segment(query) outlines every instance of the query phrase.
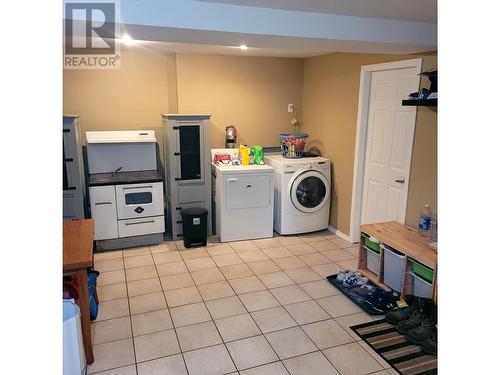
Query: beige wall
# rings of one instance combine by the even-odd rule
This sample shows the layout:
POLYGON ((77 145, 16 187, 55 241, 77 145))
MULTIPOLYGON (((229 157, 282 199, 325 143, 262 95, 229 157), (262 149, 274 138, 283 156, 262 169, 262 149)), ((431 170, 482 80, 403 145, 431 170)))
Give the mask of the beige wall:
POLYGON ((299 112, 302 104, 303 59, 297 59, 183 54, 171 54, 155 52, 140 47, 122 51, 121 70, 64 70, 64 113, 80 115, 82 133, 89 130, 155 129, 160 146, 162 138, 160 113, 208 113, 212 115, 213 128, 211 133, 212 147, 224 147, 225 126, 235 123, 238 133, 238 142, 268 146, 279 145, 278 133, 293 131, 287 111, 287 103, 295 103, 299 112))
MULTIPOLYGON (((212 147, 224 147, 224 128, 230 124, 237 124, 239 142, 269 146, 279 145, 278 133, 293 131, 286 108, 288 103, 296 104, 305 131, 310 134, 309 143, 318 143, 324 145, 324 155, 332 159, 334 176, 330 224, 344 233, 349 234, 353 168, 360 66, 368 64, 413 58, 417 56, 406 56, 338 53, 305 59, 298 59, 188 54, 176 54, 153 51, 141 46, 122 50, 121 70, 65 70, 63 74, 64 113, 80 115, 82 133, 88 130, 154 129, 161 146, 161 113, 212 113, 212 147)), ((420 208, 428 202, 436 212, 437 196, 437 141, 436 110, 422 107, 418 111, 410 180, 408 205, 406 222, 416 226, 420 208)), ((423 56, 423 70, 435 67, 438 61, 434 53, 423 56)))
MULTIPOLYGON (((355 54, 337 53, 305 59, 304 70, 303 113, 304 130, 310 134, 310 140, 320 143, 324 150, 324 155, 332 160, 334 176, 330 224, 345 234, 349 234, 356 130, 358 96, 361 66, 377 63, 415 58, 419 56, 394 55, 355 54)), ((425 203, 429 203, 435 212, 437 201, 437 118, 435 109, 419 108, 417 114, 417 120, 410 177, 409 193, 406 220, 407 224, 413 226, 417 224, 420 209, 425 203)), ((438 66, 436 55, 427 55, 423 56, 423 70, 438 66)), ((423 87, 429 87, 428 81, 424 77, 423 87)))
POLYGON ((225 127, 231 124, 236 124, 238 135, 238 143, 242 142, 250 145, 275 146, 279 145, 279 132, 293 132, 290 122, 291 115, 287 112, 287 103, 295 103, 299 112, 302 104, 303 59, 229 56, 188 54, 177 54, 177 78, 179 113, 211 113, 214 126, 211 132, 212 148, 224 147, 225 127))
POLYGON ((122 49, 121 68, 117 70, 63 70, 63 110, 65 114, 76 114, 80 116, 81 132, 101 130, 126 130, 149 129, 155 130, 157 138, 161 143, 161 114, 169 111, 169 100, 168 67, 174 57, 170 54, 156 52, 144 48, 122 49))

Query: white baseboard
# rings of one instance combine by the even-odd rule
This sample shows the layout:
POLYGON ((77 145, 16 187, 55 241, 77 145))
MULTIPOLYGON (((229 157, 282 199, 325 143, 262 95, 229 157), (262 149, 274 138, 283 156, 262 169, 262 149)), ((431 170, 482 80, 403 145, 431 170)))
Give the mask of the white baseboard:
POLYGON ((341 238, 351 243, 354 243, 358 241, 353 241, 351 237, 341 232, 335 228, 331 226, 328 226, 328 230, 341 238))

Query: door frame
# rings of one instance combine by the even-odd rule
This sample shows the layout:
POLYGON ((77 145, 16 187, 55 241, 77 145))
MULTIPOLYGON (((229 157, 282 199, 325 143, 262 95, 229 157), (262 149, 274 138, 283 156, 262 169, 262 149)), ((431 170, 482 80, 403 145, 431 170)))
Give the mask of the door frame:
MULTIPOLYGON (((422 57, 417 59, 405 60, 361 66, 360 79, 360 85, 358 101, 358 108, 356 132, 356 140, 354 160, 352 196, 351 205, 350 234, 351 242, 358 242, 360 235, 360 228, 364 174, 365 168, 366 140, 367 135, 371 80, 372 73, 380 71, 409 68, 416 68, 418 73, 421 73, 422 63, 422 57)), ((406 212, 410 175, 407 180, 404 205, 406 212)), ((413 107, 415 111, 414 122, 414 127, 416 123, 416 107, 413 107)), ((411 153, 413 146, 413 142, 411 148, 411 153)))

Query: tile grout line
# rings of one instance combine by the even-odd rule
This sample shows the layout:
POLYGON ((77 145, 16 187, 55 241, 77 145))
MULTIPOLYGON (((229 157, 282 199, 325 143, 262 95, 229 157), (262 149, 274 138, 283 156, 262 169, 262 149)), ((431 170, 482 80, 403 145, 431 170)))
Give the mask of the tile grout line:
POLYGON ((136 353, 134 335, 132 321, 132 316, 130 304, 130 298, 128 293, 128 289, 127 274, 125 270, 125 258, 123 258, 124 268, 125 285, 127 298, 127 303, 129 310, 129 316, 130 326, 132 338, 132 344, 134 355, 134 362, 136 373, 137 374, 139 374, 137 363, 137 357, 136 353))
MULTIPOLYGON (((223 273, 218 264, 214 261, 214 257, 219 255, 213 255, 205 248, 207 252, 208 256, 204 256, 193 258, 190 259, 195 259, 209 257, 215 263, 215 267, 206 269, 204 270, 216 269, 221 273, 224 279, 224 280, 230 287, 233 291, 235 297, 236 296, 245 309, 245 311, 249 314, 253 321, 272 349, 275 353, 280 362, 279 357, 272 346, 267 339, 267 338, 253 318, 253 317, 246 307, 242 302, 240 298, 239 299, 239 294, 237 294, 224 273, 223 273)), ((278 272, 282 272, 290 278, 285 269, 276 264, 275 259, 281 258, 283 257, 273 258, 269 257, 265 251, 259 247, 254 242, 254 245, 268 257, 271 262, 277 266, 280 271, 275 271, 263 273, 259 275, 255 274, 252 269, 251 271, 252 273, 262 284, 262 280, 259 276, 261 275, 278 272)), ((158 278, 160 281, 162 291, 164 299, 166 300, 165 294, 165 290, 163 290, 163 286, 161 283, 160 277, 158 273, 157 264, 154 260, 153 253, 152 254, 150 247, 149 250, 149 254, 138 254, 135 256, 148 255, 152 256, 153 260, 153 264, 155 268, 157 275, 157 276, 153 278, 158 278)), ((317 303, 317 301, 305 290, 301 287, 299 282, 298 282, 293 279, 291 279, 293 283, 290 285, 280 286, 283 287, 294 285, 298 285, 300 289, 304 291, 306 295, 308 295, 311 299, 317 303)), ((209 313, 211 320, 214 324, 220 337, 222 338, 222 335, 220 335, 220 332, 210 311, 207 307, 207 301, 203 300, 203 297, 202 299, 202 303, 203 301, 205 307, 209 313)), ((229 248, 231 248, 232 252, 237 255, 242 261, 242 263, 237 263, 239 264, 243 264, 247 266, 248 268, 248 266, 247 262, 243 259, 241 257, 238 252, 236 252, 234 248, 228 243, 229 248)), ((302 268, 306 268, 310 269, 314 272, 316 272, 317 271, 313 270, 311 265, 306 264, 305 267, 299 267, 302 268)), ((329 263, 334 264, 339 267, 342 268, 341 266, 336 264, 335 262, 328 258, 329 260, 328 264, 329 263)), ((176 328, 173 324, 174 331, 176 332, 176 336, 180 349, 180 344, 178 340, 176 328)), ((191 271, 187 269, 188 273, 192 279, 192 273, 196 271, 191 271)), ((176 250, 169 248, 171 247, 167 247, 166 252, 174 251, 176 250)), ((302 331, 303 331, 302 327, 296 322, 295 318, 292 317, 293 321, 294 320, 298 327, 301 327, 302 331)), ((126 281, 127 297, 128 295, 128 281, 126 281)), ((263 289, 267 291, 269 291, 270 293, 270 287, 269 289, 266 285, 263 286, 267 289, 263 289)), ((228 297, 222 297, 214 299, 214 301, 217 300, 222 299, 228 297)), ((280 246, 282 246, 286 248, 290 251, 286 245, 279 243, 281 244, 280 246)), ((194 282, 196 288, 199 294, 198 286, 200 286, 195 283, 194 282)), ((130 305, 129 301, 128 300, 128 305, 130 314, 131 314, 130 305)), ((145 280, 150 279, 154 279, 152 278, 145 278, 147 279, 134 280, 137 281, 145 280)), ((172 322, 174 321, 173 320, 171 316, 170 310, 169 309, 169 314, 172 322)), ((316 254, 317 253, 321 253, 319 250, 315 249, 316 254)), ((226 351, 227 349, 226 343, 224 340, 223 343, 225 345, 226 351)), ((122 262, 124 265, 124 258, 122 254, 122 262)), ((190 260, 182 258, 183 264, 186 260, 190 260)), ((235 339, 237 340, 228 341, 228 343, 236 341, 239 339, 235 339)), ((201 285, 212 284, 210 283, 206 283, 204 284, 199 284, 201 285)), ((124 271, 126 277, 126 270, 124 266, 124 271)), ((280 306, 284 308, 284 306, 280 302, 280 306)), ((185 304, 183 305, 178 305, 181 306, 185 306, 190 304, 185 304)), ((248 338, 252 337, 256 337, 257 335, 253 336, 246 337, 248 338)), ((294 257, 298 257, 298 256, 292 253, 294 257)), ((187 366, 184 358, 184 362, 187 369, 187 366)), ((140 294, 143 295, 149 294, 151 293, 146 293, 144 294, 140 294)), ((331 319, 332 318, 336 321, 334 317, 332 315, 331 319)), ((255 367, 264 366, 262 365, 257 365, 259 366, 255 366, 255 367)), ((182 250, 178 249, 177 251, 181 252, 182 250)), ((231 280, 236 279, 240 279, 238 278, 240 277, 236 278, 231 279, 231 280)), ((271 288, 272 289, 280 288, 281 287, 277 287, 275 288, 271 288)), ((219 254, 222 255, 230 255, 228 254, 219 254)), ((235 316, 242 315, 240 314, 236 314, 235 316)), ((352 315, 353 314, 348 314, 344 316, 352 315)), ((345 328, 341 326, 342 329, 345 330, 345 328)), ((199 349, 194 349, 196 350, 201 349, 203 348, 197 348, 199 349)), ((134 355, 135 353, 135 346, 134 348, 134 355)), ((183 354, 182 350, 181 348, 181 354, 183 354)), ((166 263, 172 263, 170 262, 163 262, 166 263)), ((285 312, 286 310, 288 314, 288 312, 285 307, 285 312)), ((278 332, 279 330, 275 331, 272 332, 278 332)), ((174 243, 176 247, 178 245, 174 243)), ((233 364, 235 364, 233 358, 233 364)), ((136 368, 137 366, 137 360, 136 362, 136 368)), ((320 308, 323 309, 322 305, 320 308)), ((331 315, 327 313, 330 317, 331 315)), ((131 315, 129 315, 131 320, 131 315)), ((138 268, 136 267, 131 267, 134 268, 138 268)), ((110 285, 114 285, 112 284, 107 284, 110 285)), ((200 324, 198 323, 193 323, 196 324, 200 324)), ((219 344, 214 344, 217 345, 221 345, 219 344)), ((307 244, 309 243, 303 242, 307 244)), ((214 245, 212 246, 216 246, 218 245, 214 245)), ((143 266, 139 266, 137 267, 141 267, 143 266)), ((249 292, 247 293, 251 293, 253 292, 249 292)), ((317 322, 313 322, 311 323, 315 323, 317 322)), ((273 363, 275 362, 271 362, 269 363, 273 363)), ((253 244, 253 241, 249 241, 252 242, 253 244)), ((126 298, 129 299, 129 297, 126 298)), ((160 253, 162 252, 157 252, 160 253)), ((232 265, 227 265, 230 266, 232 265)), ((247 276, 242 276, 245 277, 247 276)), ((307 282, 302 282, 305 283, 307 282)), ((168 302, 167 305, 168 307, 168 302)), ((266 309, 261 309, 264 310, 266 309)), ((260 311, 262 310, 257 310, 260 311)), ((115 318, 110 318, 113 319, 115 318)), ((326 320, 328 319, 323 319, 326 320)), ((107 320, 102 320, 105 321, 107 320)), ((307 334, 306 335, 308 338, 307 334)), ((138 335, 141 336, 143 335, 138 335)), ((242 338, 245 339, 247 338, 242 338)), ((292 358, 294 357, 289 357, 292 358)), ((143 361, 146 362, 148 361, 143 361)))
MULTIPOLYGON (((270 343, 265 335, 262 331, 260 327, 255 320, 248 309, 238 295, 231 284, 230 285, 229 281, 223 273, 219 270, 223 275, 225 281, 233 291, 234 292, 236 297, 252 320, 255 325, 259 331, 260 331, 262 336, 266 341, 280 363, 281 363, 281 360, 279 356, 272 345, 270 343)), ((224 342, 225 347, 233 361, 234 363, 234 359, 232 357, 231 353, 227 347, 226 343, 224 342)), ((266 365, 270 363, 264 363, 266 364, 262 364, 249 368, 253 368, 266 365)), ((243 262, 246 266, 246 262, 235 252, 238 256, 243 262)), ((235 363, 235 367, 238 372, 240 371, 236 365, 235 363)), ((289 372, 284 365, 285 364, 282 364, 285 369, 285 371, 289 372)), ((251 270, 254 275, 260 280, 256 274, 251 270)), ((234 250, 229 243, 230 248, 234 250)), ((248 338, 244 338, 240 340, 247 339, 248 338)), ((253 244, 258 247, 255 243, 253 244)), ((277 361, 273 361, 272 363, 276 362, 277 361)), ((256 337, 258 336, 254 336, 252 337, 256 337)), ((246 370, 248 369, 243 369, 246 370)))
MULTIPOLYGON (((322 351, 311 338, 307 334, 302 327, 296 320, 288 311, 285 306, 278 300, 280 304, 280 305, 287 313, 296 324, 296 327, 299 327, 300 327, 301 330, 305 335, 313 344, 318 350, 328 361, 334 367, 336 371, 340 373, 334 365, 326 356, 322 351)), ((333 316, 326 311, 317 301, 304 290, 300 287, 297 282, 291 278, 292 280, 300 289, 304 291, 304 293, 310 297, 312 301, 316 302, 320 307, 330 318, 324 320, 334 319, 333 320, 338 324, 333 316)), ((273 350, 274 351, 275 351, 264 333, 262 333, 266 340, 273 350)), ((274 295, 266 285, 266 290, 270 292, 273 297, 276 298, 274 295)), ((275 263, 273 258, 269 259, 281 269, 281 267, 275 263)), ((275 353, 281 362, 283 361, 276 352, 275 353)), ((309 353, 304 353, 306 354, 301 354, 297 356, 294 356, 296 357, 307 354, 311 354, 309 353)), ((344 331, 346 330, 339 324, 340 328, 344 331)), ((282 331, 283 330, 276 330, 278 331, 268 332, 270 333, 282 331)), ((291 251, 286 245, 282 245, 290 251, 291 251)), ((312 266, 308 265, 307 264, 307 268, 311 268, 312 270, 312 266)), ((290 277, 283 269, 282 271, 290 277)), ((349 332, 345 332, 350 338, 351 336, 347 333, 349 332)), ((286 360, 290 359, 295 357, 286 358, 286 360)), ((252 318, 253 320, 253 316, 248 312, 249 314, 252 318)), ((296 328, 294 327, 289 327, 288 329, 296 328)), ((289 371, 288 370, 284 364, 283 364, 287 371, 289 371)), ((330 260, 330 262, 336 264, 336 263, 330 260)), ((256 275, 260 281, 259 275, 256 275)), ((315 250, 319 253, 320 253, 316 248, 315 250)), ((257 324, 257 326, 260 331, 260 328, 257 324)), ((300 259, 297 255, 293 254, 296 256, 300 259)), ((246 310, 246 306, 243 304, 245 308, 246 310)), ((245 264, 247 263, 243 260, 245 264)), ((238 297, 239 299, 239 295, 237 295, 238 297)), ((317 322, 313 322, 311 323, 315 323, 317 322)), ((304 302, 306 301, 301 301, 304 302)), ((336 345, 339 346, 341 345, 336 345)))
MULTIPOLYGON (((205 308, 207 310, 212 322, 215 327, 224 347, 230 358, 237 373, 239 374, 239 371, 234 360, 231 355, 217 325, 216 326, 215 320, 212 315, 203 297, 198 288, 198 286, 194 280, 192 274, 192 271, 188 269, 188 271, 199 294, 205 308)), ((216 269, 226 278, 215 262, 216 266, 216 269)), ((203 247, 209 256, 213 260, 209 252, 203 247)), ((206 347, 202 348, 195 349, 193 350, 198 350, 208 348, 206 347)), ((222 344, 218 343, 213 345, 214 347, 222 344)), ((228 375, 234 371, 231 371, 227 373, 228 375)), ((222 299, 227 297, 221 297, 222 299)), ((193 271, 194 273, 198 271, 193 271)), ((194 324, 199 324, 198 322, 194 324)), ((202 284, 205 285, 207 284, 202 284)), ((187 369, 187 364, 186 367, 187 369)), ((189 374, 189 369, 188 372, 189 374)))
MULTIPOLYGON (((172 327, 174 331, 181 356, 182 356, 184 367, 185 368, 187 373, 189 373, 187 366, 187 365, 178 336, 177 330, 176 330, 172 316, 168 302, 163 289, 163 285, 161 284, 161 280, 158 271, 157 265, 154 261, 154 257, 153 260, 154 266, 160 282, 160 285, 162 289, 162 294, 166 304, 168 313, 172 324, 172 327)), ((158 358, 154 358, 157 359, 162 358, 160 357, 158 358)), ((174 355, 178 354, 179 353, 175 353, 174 355)))

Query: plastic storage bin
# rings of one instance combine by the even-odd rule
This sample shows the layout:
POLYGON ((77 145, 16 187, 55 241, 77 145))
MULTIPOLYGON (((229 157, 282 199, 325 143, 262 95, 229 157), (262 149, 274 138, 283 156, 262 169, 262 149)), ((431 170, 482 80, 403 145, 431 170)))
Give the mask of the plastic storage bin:
POLYGON ((374 239, 368 235, 364 233, 361 234, 363 241, 363 245, 377 252, 378 254, 380 251, 380 241, 374 241, 374 239))
POLYGON ((368 248, 365 248, 367 252, 367 268, 372 272, 377 275, 379 275, 379 266, 380 254, 375 251, 368 248))
POLYGON ((409 272, 413 277, 413 293, 415 296, 427 298, 432 298, 432 284, 417 275, 413 272, 409 272))
POLYGON ((208 210, 201 207, 194 207, 181 210, 182 221, 183 237, 184 246, 187 248, 198 246, 207 246, 207 222, 208 210))
POLYGON ((390 247, 384 244, 380 245, 384 251, 384 275, 383 282, 388 286, 397 292, 401 292, 401 288, 403 279, 405 259, 405 255, 390 247))
POLYGON ((84 373, 86 365, 86 360, 83 343, 80 313, 79 307, 75 304, 73 299, 69 300, 63 300, 63 375, 80 375, 84 373))
POLYGON ((434 271, 428 267, 424 265, 413 259, 410 259, 412 270, 415 274, 427 281, 432 283, 434 271))

